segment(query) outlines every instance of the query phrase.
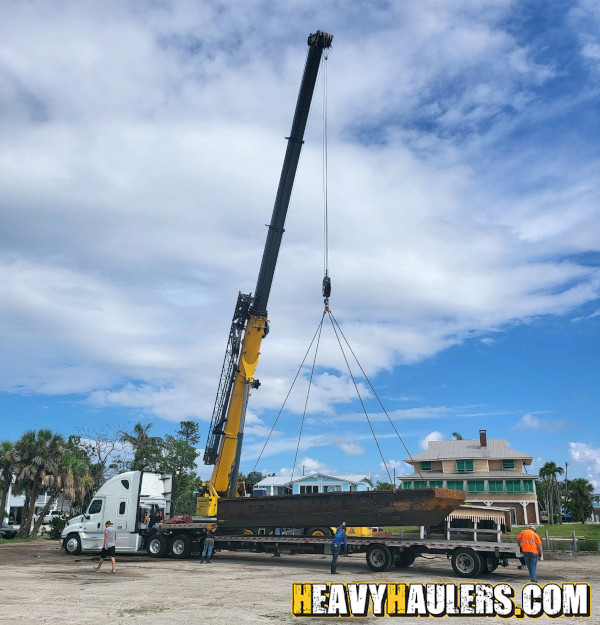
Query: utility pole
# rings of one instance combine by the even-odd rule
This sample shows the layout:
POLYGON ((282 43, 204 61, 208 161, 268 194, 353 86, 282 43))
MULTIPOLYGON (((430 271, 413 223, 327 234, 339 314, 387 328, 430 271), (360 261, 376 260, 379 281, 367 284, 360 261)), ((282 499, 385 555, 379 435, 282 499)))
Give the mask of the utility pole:
POLYGON ((565 461, 565 498, 569 497, 568 496, 568 462, 565 461))

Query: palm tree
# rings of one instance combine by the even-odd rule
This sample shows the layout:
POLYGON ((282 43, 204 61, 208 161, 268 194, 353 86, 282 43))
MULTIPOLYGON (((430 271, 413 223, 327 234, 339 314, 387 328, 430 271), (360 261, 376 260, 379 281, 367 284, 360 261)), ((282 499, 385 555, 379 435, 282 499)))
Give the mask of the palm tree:
POLYGON ((15 461, 14 460, 14 445, 11 441, 5 440, 0 442, 0 487, 2 491, 2 496, 0 502, 0 522, 4 521, 5 510, 9 492, 13 477, 15 461))
POLYGON ((453 432, 452 435, 455 441, 456 440, 463 440, 463 436, 458 432, 453 432))
POLYGON ((31 430, 27 431, 15 445, 14 453, 16 463, 15 467, 17 476, 16 484, 25 490, 25 504, 18 536, 29 536, 34 515, 36 502, 42 485, 47 479, 48 474, 56 473, 59 466, 60 458, 64 450, 65 440, 61 435, 52 433, 50 429, 42 429, 37 432, 31 430))
POLYGON ((591 514, 593 507, 592 507, 594 487, 586 478, 577 478, 569 482, 569 506, 574 518, 584 523, 586 518, 591 514))
POLYGON ((160 437, 152 437, 148 435, 148 431, 152 426, 152 422, 144 426, 139 421, 134 427, 133 433, 121 432, 121 441, 130 444, 133 448, 135 454, 130 466, 130 470, 155 470, 161 459, 161 449, 163 441, 160 437))
POLYGON ((44 507, 40 513, 32 531, 32 535, 37 535, 44 518, 61 494, 73 502, 82 501, 86 492, 93 486, 93 480, 90 474, 89 463, 85 454, 70 437, 68 442, 63 449, 56 466, 52 472, 47 474, 44 479, 44 484, 48 489, 49 497, 44 507))
POLYGON ((563 474, 564 469, 552 461, 544 463, 539 472, 539 475, 544 483, 544 488, 546 503, 546 509, 548 516, 549 523, 554 525, 554 514, 555 510, 554 505, 556 501, 559 519, 561 518, 560 511, 560 496, 558 492, 558 483, 556 478, 557 474, 563 474))

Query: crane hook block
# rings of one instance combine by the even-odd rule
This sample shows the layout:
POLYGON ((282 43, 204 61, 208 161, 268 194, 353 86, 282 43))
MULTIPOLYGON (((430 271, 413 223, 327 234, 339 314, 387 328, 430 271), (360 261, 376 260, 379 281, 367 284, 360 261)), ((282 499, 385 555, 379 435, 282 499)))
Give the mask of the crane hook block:
POLYGON ((323 297, 327 299, 330 297, 331 293, 331 280, 329 276, 325 275, 322 285, 322 293, 323 297))

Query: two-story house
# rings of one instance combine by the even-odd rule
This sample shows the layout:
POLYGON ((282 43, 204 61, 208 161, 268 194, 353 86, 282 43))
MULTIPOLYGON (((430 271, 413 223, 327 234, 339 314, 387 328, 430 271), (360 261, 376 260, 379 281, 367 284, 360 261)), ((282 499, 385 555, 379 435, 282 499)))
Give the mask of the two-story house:
POLYGON ((508 508, 510 512, 512 524, 521 525, 540 522, 535 485, 535 479, 539 476, 526 473, 526 468, 533 462, 533 456, 509 448, 507 439, 487 439, 486 430, 479 430, 479 440, 429 441, 427 450, 404 460, 413 467, 414 471, 412 475, 401 476, 402 488, 414 488, 437 487, 467 491, 467 503, 490 506, 508 508))

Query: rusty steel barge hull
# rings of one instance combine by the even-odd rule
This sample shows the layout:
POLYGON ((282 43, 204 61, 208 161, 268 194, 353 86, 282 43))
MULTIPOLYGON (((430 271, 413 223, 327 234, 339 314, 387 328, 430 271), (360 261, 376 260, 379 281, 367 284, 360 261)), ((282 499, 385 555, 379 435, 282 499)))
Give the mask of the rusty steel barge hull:
POLYGON ((220 499, 218 505, 218 529, 254 527, 303 527, 336 526, 344 522, 349 526, 397 526, 418 525, 433 526, 443 521, 447 515, 466 500, 466 492, 437 488, 395 490, 393 491, 338 492, 316 494, 273 496, 253 498, 220 499))

